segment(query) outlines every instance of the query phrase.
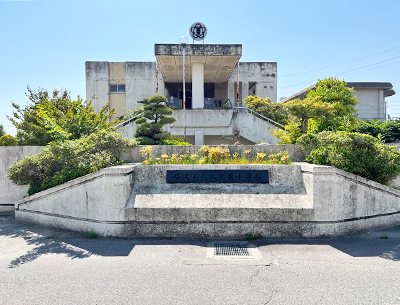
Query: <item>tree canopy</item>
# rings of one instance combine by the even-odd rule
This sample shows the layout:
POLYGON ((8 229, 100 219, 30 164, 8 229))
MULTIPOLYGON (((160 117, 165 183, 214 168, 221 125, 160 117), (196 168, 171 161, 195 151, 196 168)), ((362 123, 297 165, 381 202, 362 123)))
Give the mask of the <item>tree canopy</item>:
POLYGON ((147 145, 150 144, 161 144, 163 140, 170 137, 170 134, 164 131, 162 128, 164 125, 173 123, 177 120, 175 118, 168 116, 173 113, 173 110, 167 106, 167 98, 163 96, 159 95, 154 95, 148 99, 140 102, 143 106, 144 112, 140 118, 135 121, 138 125, 135 134, 135 136, 139 144, 147 145))
POLYGON ((271 102, 270 97, 263 98, 256 96, 250 96, 245 97, 244 102, 246 107, 250 109, 283 125, 287 124, 290 120, 291 116, 286 104, 281 103, 277 103, 271 102))
POLYGON ((319 79, 316 85, 315 90, 310 90, 307 95, 307 98, 314 98, 318 97, 320 101, 328 103, 334 104, 335 108, 334 116, 342 116, 353 115, 356 111, 353 107, 357 105, 357 101, 356 96, 352 95, 353 89, 348 87, 346 81, 333 77, 324 79, 319 79))
POLYGON ((357 119, 354 115, 356 111, 354 107, 357 103, 356 97, 352 95, 353 89, 348 87, 345 81, 332 77, 318 80, 315 90, 310 90, 307 94, 306 98, 302 99, 297 99, 284 103, 292 117, 290 122, 285 125, 285 130, 276 130, 272 133, 279 138, 281 144, 295 144, 297 139, 301 134, 322 132, 326 130, 333 131, 351 131, 357 123, 357 119))
POLYGON ((357 119, 355 115, 356 110, 354 108, 357 104, 357 98, 351 93, 355 91, 351 88, 347 87, 347 83, 343 80, 341 80, 332 77, 318 80, 315 90, 310 90, 307 95, 307 98, 314 98, 318 97, 320 101, 333 104, 335 110, 332 115, 314 121, 314 131, 319 132, 327 130, 336 131, 350 131, 357 123, 357 119))
POLYGON ((322 119, 333 115, 335 108, 334 109, 335 104, 328 103, 323 101, 318 96, 313 98, 309 97, 301 100, 299 99, 292 100, 286 103, 286 106, 289 110, 291 114, 299 119, 301 124, 300 128, 303 133, 307 133, 308 121, 311 118, 318 119, 322 119))
POLYGON ((14 108, 13 116, 8 118, 17 129, 17 133, 16 137, 20 145, 45 145, 56 140, 69 140, 82 138, 100 130, 114 130, 115 122, 109 122, 114 111, 109 109, 108 104, 101 109, 100 113, 96 113, 93 108, 90 101, 84 101, 78 96, 76 100, 71 100, 70 93, 66 90, 62 91, 54 90, 50 95, 46 89, 39 89, 37 93, 28 87, 26 95, 29 100, 27 106, 23 108, 15 103, 12 104, 14 108))

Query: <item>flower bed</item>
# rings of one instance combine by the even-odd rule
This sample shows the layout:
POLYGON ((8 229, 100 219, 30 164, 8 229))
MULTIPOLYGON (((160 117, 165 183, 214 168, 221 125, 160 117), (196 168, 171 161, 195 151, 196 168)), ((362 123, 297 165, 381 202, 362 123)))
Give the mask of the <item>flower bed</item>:
POLYGON ((140 152, 143 158, 143 164, 149 165, 154 164, 291 164, 290 156, 287 151, 281 151, 277 153, 268 155, 268 156, 264 153, 260 153, 252 154, 251 150, 247 150, 241 155, 237 153, 230 154, 229 149, 221 147, 215 147, 203 146, 198 150, 198 154, 190 154, 188 151, 183 154, 171 154, 173 155, 164 154, 155 158, 151 158, 152 146, 146 146, 141 149, 140 152))

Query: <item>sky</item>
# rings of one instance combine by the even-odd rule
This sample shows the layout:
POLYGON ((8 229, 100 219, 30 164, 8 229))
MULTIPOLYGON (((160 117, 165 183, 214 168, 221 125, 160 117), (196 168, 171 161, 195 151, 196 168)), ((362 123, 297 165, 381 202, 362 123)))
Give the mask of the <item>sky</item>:
POLYGON ((388 115, 400 118, 400 0, 347 0, 285 1, 253 0, 245 1, 227 0, 178 1, 68 0, 0 0, 0 122, 8 133, 15 135, 16 131, 7 117, 13 114, 12 102, 23 106, 27 105, 27 86, 35 90, 43 88, 51 92, 55 89, 68 89, 74 98, 79 95, 85 98, 85 61, 154 61, 154 43, 178 43, 181 36, 189 37, 189 26, 195 22, 205 23, 208 31, 205 43, 228 44, 243 44, 242 61, 269 61, 278 63, 278 99, 289 96, 313 84, 319 79, 336 76, 349 82, 363 81, 390 82, 397 94, 386 99, 388 115))

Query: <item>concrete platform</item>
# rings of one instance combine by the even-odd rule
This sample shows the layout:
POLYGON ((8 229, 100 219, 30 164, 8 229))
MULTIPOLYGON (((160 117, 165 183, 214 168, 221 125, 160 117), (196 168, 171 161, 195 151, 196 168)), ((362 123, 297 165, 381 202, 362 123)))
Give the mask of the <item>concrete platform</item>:
POLYGON ((26 198, 16 204, 16 221, 38 223, 49 226, 84 232, 90 231, 106 236, 173 238, 243 238, 249 233, 263 238, 280 237, 302 237, 336 236, 400 224, 400 191, 331 167, 300 163, 293 165, 160 165, 149 166, 133 164, 104 169, 26 198), (269 170, 269 184, 235 183, 181 183, 171 184, 166 181, 167 171, 172 169, 241 170, 269 170))

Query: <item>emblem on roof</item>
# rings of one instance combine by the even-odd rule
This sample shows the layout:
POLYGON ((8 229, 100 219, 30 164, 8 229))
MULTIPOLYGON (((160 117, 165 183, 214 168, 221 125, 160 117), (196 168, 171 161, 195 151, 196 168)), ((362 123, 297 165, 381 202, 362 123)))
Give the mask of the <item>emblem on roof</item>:
POLYGON ((199 41, 203 40, 204 43, 204 38, 206 37, 207 33, 207 29, 205 25, 203 23, 199 22, 196 22, 191 25, 189 32, 193 40, 199 41))

